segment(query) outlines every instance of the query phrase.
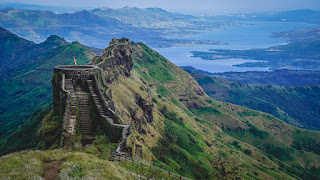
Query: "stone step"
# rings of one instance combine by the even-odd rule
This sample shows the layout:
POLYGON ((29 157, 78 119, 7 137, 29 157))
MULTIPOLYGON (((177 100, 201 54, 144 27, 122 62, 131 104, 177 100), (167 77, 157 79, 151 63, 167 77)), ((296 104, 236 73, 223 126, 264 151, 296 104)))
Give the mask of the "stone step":
POLYGON ((77 97, 79 100, 89 100, 89 97, 85 97, 88 95, 83 95, 85 96, 77 97))
POLYGON ((87 125, 91 125, 91 121, 83 121, 79 123, 81 125, 79 126, 87 125))
POLYGON ((79 122, 80 120, 79 124, 86 124, 90 123, 91 125, 91 120, 89 119, 86 120, 80 119, 79 122))
POLYGON ((78 116, 79 114, 79 118, 90 118, 92 116, 90 114, 86 113, 86 115, 83 114, 85 113, 79 113, 78 116))
POLYGON ((82 126, 89 125, 91 126, 91 121, 87 121, 89 122, 82 122, 78 125, 82 126))
POLYGON ((81 132, 82 131, 84 130, 87 131, 91 131, 91 128, 93 127, 89 126, 81 126, 79 127, 81 132))
POLYGON ((85 125, 80 125, 78 126, 82 129, 90 129, 91 127, 91 125, 83 124, 85 125))
POLYGON ((90 114, 84 113, 79 113, 79 116, 82 117, 90 117, 90 114))
POLYGON ((90 113, 88 113, 85 111, 79 111, 79 115, 84 116, 86 116, 90 117, 90 113))
POLYGON ((89 105, 90 103, 90 101, 88 100, 80 100, 79 102, 78 100, 78 105, 89 105))
POLYGON ((79 108, 79 113, 90 113, 90 110, 80 109, 79 108))
POLYGON ((79 108, 84 109, 88 109, 89 111, 89 104, 78 104, 78 106, 79 108), (82 107, 83 108, 81 108, 81 107, 82 107))
POLYGON ((79 102, 78 105, 81 106, 89 106, 89 101, 87 102, 79 102))

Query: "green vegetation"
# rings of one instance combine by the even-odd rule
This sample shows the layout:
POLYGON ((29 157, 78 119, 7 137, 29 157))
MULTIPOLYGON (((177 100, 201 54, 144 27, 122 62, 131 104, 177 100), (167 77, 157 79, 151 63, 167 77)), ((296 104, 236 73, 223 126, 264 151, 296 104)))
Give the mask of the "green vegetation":
POLYGON ((260 113, 256 111, 248 110, 249 111, 238 112, 238 115, 241 116, 259 116, 260 114, 260 113))
MULTIPOLYGON (((51 150, 49 151, 24 151, 11 154, 7 156, 0 157, 1 162, 0 165, 0 179, 24 179, 27 177, 33 179, 38 179, 46 175, 47 170, 51 168, 50 162, 54 161, 58 161, 60 165, 57 170, 57 179, 62 179, 135 179, 138 175, 143 176, 147 175, 149 178, 164 179, 172 179, 167 175, 155 172, 148 169, 142 168, 139 166, 128 163, 114 161, 109 161, 109 159, 105 159, 96 154, 82 152, 80 151, 67 152, 60 150, 51 150)), ((89 149, 93 147, 88 147, 85 149, 89 149)))
POLYGON ((162 85, 159 85, 157 89, 157 93, 161 95, 161 96, 165 96, 165 97, 169 94, 167 93, 171 93, 170 92, 167 88, 162 85))
POLYGON ((199 134, 183 123, 182 118, 178 118, 176 114, 167 110, 166 106, 159 111, 166 117, 164 122, 165 124, 164 137, 159 143, 153 150, 155 155, 162 163, 167 164, 172 164, 171 168, 179 173, 195 179, 208 179, 212 178, 212 173, 214 170, 210 166, 203 162, 208 158, 213 158, 212 156, 204 151, 203 147, 206 144, 199 139, 199 134))
MULTIPOLYGON (((174 170, 191 178, 210 178, 217 177, 229 173, 221 171, 221 169, 215 165, 220 161, 227 162, 224 167, 229 169, 230 176, 242 174, 241 170, 245 169, 243 164, 238 170, 232 166, 232 157, 231 153, 225 149, 223 151, 219 150, 228 147, 232 149, 231 152, 243 158, 241 153, 248 157, 253 157, 257 158, 256 151, 250 148, 249 144, 263 152, 263 158, 258 162, 266 162, 267 159, 282 167, 275 171, 271 169, 258 169, 274 177, 282 177, 277 174, 281 171, 293 177, 318 177, 319 175, 314 171, 301 165, 303 156, 306 159, 319 157, 315 155, 301 153, 302 148, 298 149, 293 144, 292 147, 287 139, 291 139, 304 145, 304 149, 310 152, 309 145, 315 149, 318 145, 319 141, 316 137, 320 135, 318 133, 302 130, 304 132, 310 133, 308 143, 303 142, 298 138, 307 139, 300 135, 294 136, 287 134, 286 131, 291 131, 293 127, 280 121, 271 115, 256 111, 228 104, 222 104, 212 99, 198 96, 196 99, 188 90, 192 89, 196 91, 195 85, 189 85, 193 82, 184 82, 181 77, 188 79, 183 73, 165 60, 158 58, 161 69, 167 69, 172 73, 173 79, 161 79, 154 75, 150 74, 150 66, 156 66, 155 60, 150 57, 158 57, 158 54, 139 43, 138 45, 143 48, 143 56, 135 61, 139 64, 135 66, 139 74, 151 75, 147 81, 153 84, 160 83, 155 90, 160 94, 159 99, 155 100, 156 104, 166 104, 160 110, 161 114, 166 118, 163 121, 164 125, 164 129, 162 133, 162 138, 158 143, 156 147, 152 149, 153 154, 158 160, 167 165, 174 170), (175 112, 165 99, 172 99, 173 104, 178 104, 176 100, 182 99, 181 103, 187 106, 189 111, 188 115, 196 115, 193 122, 188 121, 187 118, 179 118, 180 114, 175 112), (207 153, 203 150, 212 143, 221 142, 226 142, 226 136, 230 136, 238 140, 229 140, 227 144, 221 145, 216 145, 221 155, 217 156, 213 153, 207 153), (216 126, 220 127, 227 134, 219 133, 212 142, 203 141, 203 135, 213 131, 216 126), (199 127, 200 124, 205 125, 204 130, 196 133, 190 132, 188 127, 199 127), (197 164, 199 174, 195 172, 190 173, 192 166, 186 162, 192 161, 193 167, 197 164), (206 160, 212 160, 212 165, 206 160), (175 84, 174 89, 170 84, 175 84), (170 93, 165 90, 170 88, 170 93), (182 89, 187 85, 189 88, 182 89), (200 123, 195 126, 195 122, 200 123), (186 96, 185 92, 190 93, 186 96), (224 160, 218 160, 223 157, 224 160)), ((215 87, 208 94, 218 94, 218 97, 229 97, 219 94, 220 91, 226 93, 230 92, 236 100, 242 99, 245 101, 248 96, 242 96, 238 91, 242 89, 247 90, 256 90, 255 95, 277 97, 279 103, 282 99, 273 91, 268 92, 268 88, 284 88, 284 87, 249 85, 222 80, 191 73, 202 87, 207 90, 211 87, 215 87)), ((293 91, 288 89, 288 99, 294 99, 290 95, 296 96, 301 92, 301 97, 305 97, 300 90, 293 91)), ((248 177, 259 177, 260 173, 254 172, 248 173, 248 177)), ((268 103, 253 97, 248 103, 249 104, 255 100, 266 104, 268 103)), ((285 117, 283 111, 278 111, 282 116, 285 117)), ((286 119, 294 122, 291 117, 286 119)), ((276 92, 282 93, 285 91, 277 91, 276 92)), ((310 95, 310 99, 315 97, 310 95)))
MULTIPOLYGON (((205 74, 210 76, 219 77, 233 81, 244 82, 242 83, 253 84, 265 84, 281 86, 296 86, 315 85, 319 85, 320 83, 320 72, 318 71, 291 70, 286 70, 286 69, 267 72, 258 72, 254 71, 244 72, 235 72, 215 73, 217 74, 197 71, 196 69, 191 69, 192 71, 196 71, 202 74, 205 74)), ((205 82, 208 82, 207 79, 204 79, 205 82)), ((203 84, 202 81, 201 84, 203 84)))
POLYGON ((220 111, 211 107, 201 107, 203 108, 191 109, 191 111, 195 114, 209 114, 220 115, 221 113, 220 111))
MULTIPOLYGON (((193 76, 208 95, 218 100, 224 101, 244 106, 271 114, 291 124, 308 129, 320 129, 320 125, 318 120, 320 116, 318 109, 320 108, 320 96, 319 91, 320 87, 318 85, 310 86, 278 86, 270 85, 248 84, 237 82, 227 80, 215 77, 210 77, 191 71, 187 71, 193 76)), ((238 113, 239 116, 259 116, 260 112, 250 110, 238 113)))
POLYGON ((80 178, 80 179, 84 177, 85 175, 84 170, 85 170, 82 166, 78 165, 77 165, 73 167, 71 171, 68 175, 70 176, 68 177, 79 178, 80 178))
POLYGON ((45 116, 51 111, 52 107, 53 106, 45 106, 35 111, 30 119, 25 122, 24 124, 19 127, 18 127, 16 131, 0 141, 0 155, 8 154, 8 153, 26 149, 30 149, 38 147, 42 147, 42 143, 40 143, 42 138, 42 135, 40 131, 42 125, 42 121, 45 116))
POLYGON ((60 146, 61 142, 62 127, 63 123, 62 122, 62 118, 60 118, 59 114, 55 114, 54 111, 52 111, 43 119, 42 135, 44 142, 44 148, 47 149, 52 149, 57 148, 60 146))
MULTIPOLYGON (((118 71, 106 72, 101 73, 100 84, 102 92, 107 92, 109 98, 114 104, 115 111, 119 117, 119 123, 131 125, 130 130, 123 149, 129 156, 193 179, 238 179, 242 178, 255 179, 315 179, 319 178, 320 160, 318 148, 320 141, 320 134, 316 131, 305 130, 294 127, 269 114, 252 110, 245 107, 218 101, 208 96, 190 75, 142 43, 129 43, 116 46, 114 50, 100 58, 108 59, 108 63, 102 60, 100 65, 111 66, 118 71), (118 77, 109 82, 107 75, 118 77), (121 51, 122 55, 113 54, 121 51), (133 65, 133 69, 127 65, 133 65), (129 70, 129 74, 124 74, 129 70)), ((37 160, 29 177, 38 177, 43 175, 47 166, 54 160, 60 161, 59 179, 67 179, 71 176, 92 179, 133 179, 141 175, 148 178, 162 179, 160 172, 149 170, 143 170, 138 166, 108 161, 110 150, 114 151, 119 144, 113 140, 111 136, 104 131, 103 122, 94 121, 100 125, 96 132, 93 144, 83 147, 76 141, 72 152, 64 152, 60 150, 48 151, 36 151, 15 153, 0 157, 1 162, 7 162, 14 158, 29 156, 37 160)), ((50 137, 43 137, 47 140, 41 144, 53 149, 59 140, 54 132, 59 132, 59 120, 54 113, 49 113, 42 122, 42 126, 50 137)), ((0 176, 16 178, 27 174, 19 169, 17 174, 11 174, 15 169, 14 164, 12 170, 0 171, 0 176)), ((20 168, 24 168, 23 164, 30 166, 23 158, 20 168)))
POLYGON ((153 50, 149 48, 147 48, 147 46, 141 43, 137 43, 144 49, 142 51, 143 55, 141 60, 139 62, 139 66, 143 68, 147 68, 149 72, 148 73, 151 77, 158 81, 162 83, 172 80, 173 80, 174 76, 173 77, 172 72, 168 71, 165 67, 163 63, 167 63, 168 59, 167 61, 164 57, 157 53, 153 52, 153 50))
POLYGON ((1 122, 0 133, 0 139, 11 133, 20 125, 31 117, 33 111, 50 103, 52 98, 52 86, 50 82, 52 75, 54 66, 63 64, 68 65, 74 64, 73 59, 74 55, 77 59, 77 63, 81 65, 88 63, 93 54, 91 51, 77 42, 67 43, 64 39, 57 36, 50 36, 45 42, 38 44, 31 42, 29 42, 3 29, 1 29, 0 41, 4 44, 6 49, 15 49, 19 52, 13 52, 13 54, 6 54, 8 51, 1 51, 0 56, 5 56, 8 62, 3 62, 0 75, 1 80, 0 83, 0 99, 1 104, 0 109, 1 114, 0 115, 1 122))

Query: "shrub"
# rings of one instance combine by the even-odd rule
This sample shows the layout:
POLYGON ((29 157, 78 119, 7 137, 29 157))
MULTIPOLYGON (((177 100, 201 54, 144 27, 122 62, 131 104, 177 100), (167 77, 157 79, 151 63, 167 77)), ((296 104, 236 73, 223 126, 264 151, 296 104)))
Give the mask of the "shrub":
POLYGON ((251 155, 252 152, 250 151, 252 150, 246 149, 244 151, 245 154, 250 155, 251 155))
POLYGON ((71 172, 70 171, 68 175, 71 177, 77 177, 81 178, 85 176, 84 170, 86 170, 80 165, 75 165, 74 167, 73 165, 71 172))

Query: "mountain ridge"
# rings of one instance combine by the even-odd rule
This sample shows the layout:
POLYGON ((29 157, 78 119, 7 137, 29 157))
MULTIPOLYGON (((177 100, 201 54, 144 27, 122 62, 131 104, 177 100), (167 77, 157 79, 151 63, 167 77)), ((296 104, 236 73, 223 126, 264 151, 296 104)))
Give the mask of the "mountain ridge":
MULTIPOLYGON (((199 179, 226 178, 257 178, 261 179, 274 178, 284 178, 288 179, 301 178, 318 178, 320 152, 318 148, 320 132, 300 129, 283 122, 271 115, 232 104, 218 101, 209 97, 189 74, 178 67, 143 43, 134 43, 127 39, 115 39, 104 51, 103 56, 93 58, 92 64, 99 66, 102 70, 98 75, 99 88, 105 99, 109 102, 113 102, 115 111, 119 117, 119 124, 131 124, 131 132, 126 139, 125 152, 132 157, 140 158, 157 166, 190 178, 199 179), (106 66, 114 67, 116 78, 112 77, 106 66), (123 66, 121 62, 125 62, 130 66, 123 66), (126 70, 130 70, 130 74, 126 74, 126 70), (223 163, 221 167, 216 164, 223 163)), ((39 145, 41 150, 42 141, 60 140, 61 121, 53 111, 43 119, 39 135, 40 139, 39 145)), ((97 130, 96 139, 92 146, 82 147, 76 137, 74 152, 85 151, 95 157, 105 157, 110 149, 104 149, 100 147, 109 147, 111 143, 101 144, 101 138, 105 135, 97 130)), ((95 177, 89 167, 84 172, 87 178, 95 177)), ((49 148, 55 149, 59 147, 59 142, 49 148)), ((85 166, 82 162, 77 161, 78 165, 85 166)), ((1 148, 8 147, 10 141, 5 141, 8 145, 1 148)))

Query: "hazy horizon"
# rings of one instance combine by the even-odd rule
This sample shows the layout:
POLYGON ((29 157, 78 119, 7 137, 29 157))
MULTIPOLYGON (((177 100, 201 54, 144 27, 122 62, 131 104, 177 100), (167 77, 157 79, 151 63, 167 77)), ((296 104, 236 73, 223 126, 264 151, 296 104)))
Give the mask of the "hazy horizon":
POLYGON ((260 1, 248 0, 227 0, 222 2, 217 0, 200 0, 196 2, 189 0, 178 0, 174 1, 166 0, 156 0, 152 1, 142 0, 119 0, 115 2, 108 0, 94 0, 90 1, 84 0, 78 0, 76 4, 71 0, 58 0, 54 1, 34 0, 22 1, 24 0, 13 0, 9 2, 8 1, 0 0, 0 3, 15 3, 35 5, 46 6, 58 6, 67 7, 75 9, 92 9, 101 7, 116 8, 122 8, 127 6, 132 7, 145 8, 156 7, 171 11, 184 13, 188 14, 211 14, 234 13, 266 12, 272 12, 292 10, 301 9, 307 9, 320 10, 320 1, 316 0, 307 0, 303 1, 299 0, 264 0, 260 1))

